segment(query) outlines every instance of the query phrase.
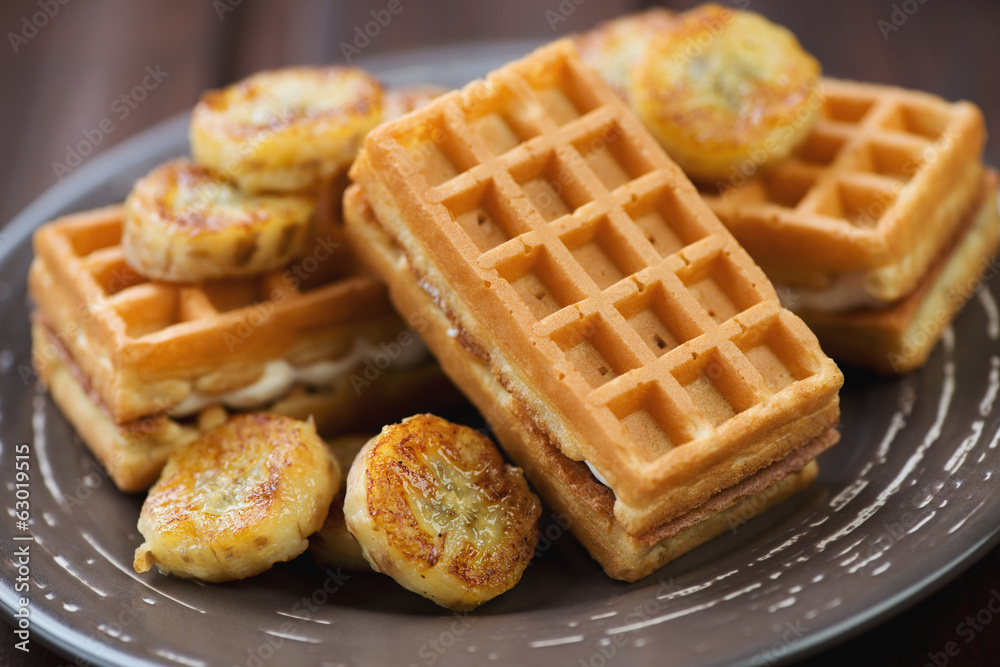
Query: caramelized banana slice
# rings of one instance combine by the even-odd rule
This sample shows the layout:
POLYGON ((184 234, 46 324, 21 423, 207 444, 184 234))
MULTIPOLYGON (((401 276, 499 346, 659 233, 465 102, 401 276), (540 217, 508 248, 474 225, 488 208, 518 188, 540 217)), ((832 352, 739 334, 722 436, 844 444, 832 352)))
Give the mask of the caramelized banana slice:
POLYGON ((230 419, 172 455, 143 505, 137 527, 145 539, 135 552, 134 571, 144 573, 154 565, 165 574, 213 582, 242 579, 269 569, 274 563, 293 559, 308 547, 307 537, 321 526, 334 495, 340 489, 340 468, 310 423, 266 414, 243 414, 230 419))
POLYGON ((184 160, 174 160, 158 167, 136 183, 126 201, 122 245, 127 262, 140 273, 155 279, 178 282, 189 282, 250 276, 282 267, 302 254, 310 240, 315 203, 309 198, 291 195, 275 196, 247 196, 218 174, 184 160))
POLYGON ((388 426, 362 449, 349 473, 344 510, 349 531, 356 537, 373 568, 388 575, 408 589, 451 609, 470 610, 510 589, 519 580, 533 553, 537 539, 540 502, 527 486, 520 469, 505 464, 493 442, 479 432, 428 414, 412 416, 399 424, 388 426))
POLYGON ((344 515, 344 491, 347 474, 358 453, 369 439, 367 436, 349 435, 332 440, 329 445, 342 473, 341 478, 342 487, 331 503, 329 512, 321 528, 310 537, 310 553, 319 564, 325 567, 342 568, 358 571, 369 571, 370 567, 357 541, 347 528, 344 515))
POLYGON ((260 72, 221 90, 207 92, 193 110, 190 128, 192 154, 198 163, 224 173, 247 192, 275 191, 293 192, 317 188, 320 183, 350 165, 366 133, 381 121, 383 91, 379 82, 360 68, 332 67, 299 67, 260 72))
POLYGON ((653 8, 645 11, 620 17, 603 23, 588 32, 574 36, 574 41, 583 60, 598 69, 604 77, 626 101, 630 101, 631 72, 648 54, 654 40, 666 40, 677 21, 677 16, 674 12, 661 8, 653 8))
POLYGON ((668 153, 691 177, 702 181, 731 180, 742 171, 747 176, 785 158, 809 133, 818 117, 820 68, 816 60, 803 50, 792 33, 756 14, 707 4, 679 15, 677 25, 660 39, 652 41, 646 55, 633 70, 630 91, 634 109, 668 153))

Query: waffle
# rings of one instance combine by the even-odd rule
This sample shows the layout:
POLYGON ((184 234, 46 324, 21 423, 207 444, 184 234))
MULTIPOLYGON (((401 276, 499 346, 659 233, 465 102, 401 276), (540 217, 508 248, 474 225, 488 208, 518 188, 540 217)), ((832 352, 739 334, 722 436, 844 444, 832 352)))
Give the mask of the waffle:
POLYGON ((35 237, 37 255, 29 272, 30 291, 37 305, 33 327, 33 360, 53 397, 121 490, 143 490, 154 480, 169 453, 195 437, 213 410, 255 408, 300 418, 312 416, 322 434, 352 428, 374 428, 416 410, 453 405, 458 398, 417 339, 393 311, 382 284, 356 272, 356 264, 339 237, 330 237, 295 268, 258 278, 201 285, 177 285, 148 281, 127 267, 119 244, 123 209, 117 206, 64 217, 41 228, 35 237))
POLYGON ((115 422, 122 423, 153 414, 182 412, 199 395, 209 397, 241 389, 261 378, 270 362, 283 361, 294 367, 355 356, 357 341, 362 338, 375 344, 396 339, 405 328, 388 301, 384 288, 374 278, 357 274, 345 245, 333 232, 290 269, 253 278, 200 285, 184 285, 149 281, 126 265, 120 245, 122 209, 116 206, 62 218, 41 228, 35 235, 36 258, 29 273, 30 290, 42 315, 74 359, 115 422))
MULTIPOLYGON (((227 412, 218 406, 207 408, 187 419, 175 419, 159 413, 121 424, 116 423, 89 387, 78 366, 48 327, 37 318, 32 325, 34 366, 57 405, 120 490, 130 493, 145 490, 156 480, 169 454, 198 437, 200 432, 224 420, 227 412)), ((312 418, 321 434, 334 434, 355 429, 377 428, 388 421, 423 410, 450 407, 458 401, 457 393, 431 359, 412 368, 383 373, 361 392, 357 392, 348 377, 320 390, 306 390, 300 387, 279 399, 261 407, 261 411, 303 419, 312 418)))
POLYGON ((765 511, 810 484, 817 474, 816 462, 809 460, 836 441, 838 433, 832 428, 798 451, 802 457, 785 461, 758 472, 742 486, 717 495, 700 508, 637 537, 627 533, 614 514, 615 494, 597 479, 585 463, 569 459, 535 423, 526 406, 501 385, 474 344, 454 330, 452 321, 437 307, 395 242, 386 234, 358 187, 349 188, 344 210, 354 244, 362 260, 387 277, 396 308, 426 323, 421 335, 440 358, 444 370, 481 411, 509 455, 523 467, 527 476, 551 509, 566 519, 570 529, 612 578, 636 581, 695 547, 765 511))
POLYGON ((995 264, 990 263, 1000 244, 1000 217, 997 198, 997 173, 991 170, 982 180, 980 191, 954 237, 911 293, 889 308, 857 308, 841 314, 805 309, 799 314, 816 334, 829 354, 845 362, 869 367, 883 374, 904 373, 923 365, 945 329, 968 299, 981 287, 984 278, 995 273, 995 264))
POLYGON ((766 173, 756 174, 749 164, 745 182, 704 193, 706 201, 778 287, 787 283, 791 293, 803 300, 816 291, 813 309, 825 302, 827 309, 890 303, 909 295, 950 240, 970 204, 979 194, 983 170, 980 159, 985 138, 984 120, 976 105, 966 102, 951 103, 929 94, 881 85, 823 79, 823 115, 796 154, 766 173))
MULTIPOLYGON (((766 277, 705 205, 692 185, 596 72, 582 65, 571 44, 562 40, 370 133, 350 173, 437 310, 449 320, 451 333, 490 369, 496 383, 523 405, 532 425, 570 459, 588 462, 615 494, 614 515, 623 530, 637 538, 686 513, 829 431, 838 419, 841 374, 800 320, 782 308, 766 277)), ((451 376, 491 422, 508 450, 518 449, 503 436, 506 411, 475 395, 473 385, 451 376)), ((349 224, 348 231, 364 261, 392 285, 386 266, 373 262, 349 224)), ((445 362, 450 350, 432 343, 432 351, 445 362)))

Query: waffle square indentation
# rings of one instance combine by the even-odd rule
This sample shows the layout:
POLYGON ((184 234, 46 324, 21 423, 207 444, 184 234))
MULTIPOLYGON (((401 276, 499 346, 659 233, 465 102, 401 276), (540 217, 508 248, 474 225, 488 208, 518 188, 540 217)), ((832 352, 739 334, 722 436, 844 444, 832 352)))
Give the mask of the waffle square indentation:
POLYGON ((916 174, 923 163, 921 149, 916 146, 893 144, 882 142, 873 142, 864 146, 858 155, 856 168, 863 171, 875 173, 904 181, 908 180, 916 174))
POLYGON ((639 363, 629 351, 620 338, 599 314, 593 314, 555 331, 551 337, 564 353, 567 359, 592 388, 596 388, 637 367, 639 363))
POLYGON ((611 222, 608 217, 604 216, 574 227, 560 238, 578 262, 601 290, 603 290, 644 267, 644 262, 635 250, 630 247, 621 233, 611 222))
POLYGON ((674 295, 660 283, 656 283, 631 295, 616 305, 619 311, 655 355, 660 356, 703 333, 702 329, 674 295))
POLYGON ((896 199, 895 193, 887 189, 879 189, 844 181, 835 183, 826 191, 817 203, 816 212, 833 218, 842 219, 854 227, 869 229, 876 227, 883 214, 892 206, 896 199))
POLYGON ((883 128, 913 135, 932 141, 939 139, 946 129, 950 120, 950 116, 945 109, 938 109, 930 105, 921 105, 917 107, 904 103, 899 105, 884 117, 882 121, 883 128))
POLYGON ((573 143, 583 157, 588 166, 608 190, 611 191, 651 171, 652 165, 635 147, 617 123, 612 123, 603 127, 598 131, 592 132, 573 143))
POLYGON ((63 236, 67 239, 74 253, 80 257, 84 257, 98 250, 119 246, 122 233, 122 225, 117 219, 109 219, 90 226, 78 228, 69 227, 63 232, 63 236))
POLYGON ((725 358, 714 351, 683 364, 674 370, 673 374, 678 383, 683 387, 702 416, 713 426, 719 426, 741 412, 753 406, 757 401, 756 393, 733 370, 725 358))
POLYGON ((461 144, 444 125, 439 117, 432 123, 415 131, 404 134, 396 138, 406 151, 411 161, 429 185, 433 187, 443 184, 473 166, 475 161, 467 147, 461 144))
POLYGON ((654 460, 672 449, 685 443, 692 439, 688 425, 691 421, 685 410, 674 401, 672 397, 657 384, 651 383, 640 385, 621 395, 617 396, 608 403, 608 407, 622 424, 636 452, 646 461, 654 460))
POLYGON ((521 228, 517 221, 518 217, 510 211, 508 203, 497 194, 495 184, 491 181, 487 181, 470 190, 464 192, 444 203, 455 219, 481 252, 485 252, 501 244, 527 230, 521 228))
POLYGON ((483 142, 492 153, 497 156, 501 155, 542 132, 537 113, 531 113, 531 106, 517 96, 507 85, 494 80, 476 82, 463 94, 461 102, 463 110, 467 117, 465 123, 483 142))
POLYGON ((148 278, 138 273, 126 263, 123 256, 118 248, 108 249, 114 254, 114 258, 107 261, 95 261, 95 255, 101 253, 104 249, 95 251, 89 256, 88 269, 95 281, 102 289, 105 296, 111 296, 134 286, 149 282, 148 278))
POLYGON ((556 125, 564 125, 585 114, 600 105, 600 101, 573 68, 564 62, 557 62, 548 67, 534 68, 523 77, 534 90, 546 112, 556 125))
POLYGON ((809 192, 815 183, 812 175, 797 173, 791 170, 780 170, 767 174, 758 182, 749 186, 760 189, 760 200, 772 204, 791 209, 796 207, 809 192))
POLYGON ((823 107, 822 112, 825 117, 833 121, 854 124, 860 123, 874 104, 874 99, 849 96, 840 96, 833 94, 828 94, 823 107))
POLYGON ((678 272, 678 276, 709 316, 718 323, 722 323, 763 300, 763 296, 748 276, 743 273, 732 261, 727 252, 722 250, 712 254, 698 258, 678 272))
POLYGON ((775 393, 794 383, 805 379, 815 374, 815 369, 811 368, 808 362, 808 357, 794 333, 789 330, 787 324, 779 317, 772 317, 765 321, 754 324, 733 340, 736 345, 765 380, 769 391, 775 393))
POLYGON ((536 319, 540 320, 561 309, 583 299, 585 295, 553 257, 549 249, 544 246, 537 246, 500 261, 496 268, 501 277, 511 285, 536 319))
POLYGON ((590 201, 591 195, 564 161, 553 152, 546 156, 536 156, 524 163, 517 165, 511 169, 511 174, 521 188, 525 196, 544 221, 548 222, 572 213, 577 208, 590 201))
POLYGON ((836 159, 845 143, 845 137, 823 132, 817 129, 810 133, 801 146, 794 152, 801 161, 818 165, 829 165, 836 159))
POLYGON ((640 229, 651 246, 662 257, 666 257, 676 252, 685 246, 707 236, 709 232, 688 207, 680 204, 674 191, 668 186, 649 192, 625 205, 624 210, 640 229))
POLYGON ((112 306, 124 324, 126 337, 138 338, 167 328, 181 321, 180 310, 180 288, 162 283, 147 283, 119 293, 124 298, 116 300, 112 306))
POLYGON ((521 144, 521 138, 502 117, 499 113, 494 112, 485 115, 471 122, 470 126, 480 137, 494 155, 500 155, 521 144))

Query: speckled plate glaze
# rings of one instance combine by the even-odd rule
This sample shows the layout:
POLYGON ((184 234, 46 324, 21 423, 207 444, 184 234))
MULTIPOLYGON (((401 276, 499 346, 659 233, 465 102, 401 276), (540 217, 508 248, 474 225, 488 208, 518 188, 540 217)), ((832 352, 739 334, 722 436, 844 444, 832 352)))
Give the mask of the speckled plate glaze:
MULTIPOLYGON (((1000 499, 993 476, 1000 466, 997 395, 1000 384, 1000 327, 994 295, 1000 284, 995 278, 978 291, 921 371, 895 381, 849 371, 843 393, 842 443, 822 456, 820 481, 798 497, 631 586, 610 580, 555 520, 545 520, 539 554, 516 589, 471 614, 451 614, 405 591, 383 576, 322 571, 304 557, 248 581, 224 585, 202 585, 131 570, 132 553, 140 539, 135 527, 141 499, 118 493, 37 383, 31 370, 25 277, 31 257, 30 233, 37 225, 60 214, 122 199, 135 179, 160 160, 186 152, 186 118, 176 118, 87 163, 19 216, 0 238, 0 417, 0 477, 4 509, 13 508, 14 445, 28 442, 32 452, 30 603, 33 637, 97 665, 161 665, 520 664, 771 664, 803 655, 868 626, 933 590, 998 541, 1000 499)), ((367 64, 391 84, 424 81, 456 86, 529 50, 530 44, 508 43, 417 52, 367 64)), ((8 510, 0 546, 0 601, 9 616, 17 604, 13 559, 15 519, 8 510)))

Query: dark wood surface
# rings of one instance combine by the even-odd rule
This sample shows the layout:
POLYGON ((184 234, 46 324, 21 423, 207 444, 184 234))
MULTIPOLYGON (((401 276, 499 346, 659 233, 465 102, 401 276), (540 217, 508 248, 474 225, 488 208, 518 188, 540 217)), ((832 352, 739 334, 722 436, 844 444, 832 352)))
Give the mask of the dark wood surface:
MULTIPOLYGON (((0 96, 0 226, 60 179, 58 173, 73 168, 69 148, 86 139, 97 146, 82 162, 165 118, 190 107, 203 89, 219 86, 260 69, 296 63, 343 63, 339 44, 387 3, 369 0, 351 2, 223 0, 187 1, 61 0, 5 0, 0 5, 0 96), (150 88, 142 100, 123 98, 145 79, 150 88), (38 17, 47 5, 52 17, 38 17), (44 27, 26 28, 33 21, 44 27)), ((827 74, 926 89, 951 99, 968 98, 981 106, 991 127, 1000 128, 1000 52, 1000 4, 992 0, 935 0, 784 2, 773 0, 739 0, 730 4, 756 10, 793 30, 805 47, 820 59, 827 74)), ((1000 663, 1000 616, 978 627, 975 618, 1000 588, 1000 549, 996 549, 944 587, 897 616, 804 662, 809 665, 987 665, 1000 663)), ((646 4, 639 0, 561 0, 576 9, 552 30, 545 10, 559 11, 560 0, 506 0, 499 2, 404 0, 408 9, 365 48, 363 56, 448 43, 519 38, 545 39, 589 27, 598 21, 646 4)), ((0 665, 74 665, 35 642, 28 656, 14 650, 11 628, 0 625, 0 665)), ((993 138, 987 146, 987 161, 1000 165, 1000 142, 993 138)), ((695 3, 678 2, 679 9, 695 3)))

